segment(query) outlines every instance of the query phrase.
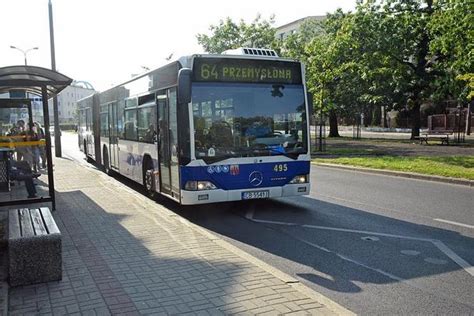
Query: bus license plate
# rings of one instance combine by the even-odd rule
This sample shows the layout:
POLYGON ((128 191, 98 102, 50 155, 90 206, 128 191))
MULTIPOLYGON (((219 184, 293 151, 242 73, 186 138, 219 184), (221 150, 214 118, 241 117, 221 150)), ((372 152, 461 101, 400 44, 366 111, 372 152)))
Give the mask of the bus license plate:
POLYGON ((243 200, 252 199, 257 199, 268 198, 269 196, 269 191, 267 190, 263 191, 257 191, 243 192, 242 194, 242 198, 243 200))

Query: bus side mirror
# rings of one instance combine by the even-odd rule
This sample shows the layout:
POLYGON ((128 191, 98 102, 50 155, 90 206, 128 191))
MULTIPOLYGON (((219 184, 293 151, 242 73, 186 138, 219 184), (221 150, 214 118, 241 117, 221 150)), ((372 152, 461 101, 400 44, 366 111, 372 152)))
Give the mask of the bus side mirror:
POLYGON ((178 92, 177 96, 178 100, 178 104, 188 104, 191 100, 191 77, 192 73, 191 69, 187 68, 183 68, 179 70, 178 77, 178 92))

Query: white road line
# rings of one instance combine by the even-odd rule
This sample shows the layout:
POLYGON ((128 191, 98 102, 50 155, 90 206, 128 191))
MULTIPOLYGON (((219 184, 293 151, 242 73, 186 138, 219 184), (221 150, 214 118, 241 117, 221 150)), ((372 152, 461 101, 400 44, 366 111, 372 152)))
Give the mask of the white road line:
MULTIPOLYGON (((458 255, 447 246, 440 240, 414 237, 383 233, 367 231, 356 230, 340 228, 319 226, 315 225, 303 225, 295 223, 291 223, 275 221, 264 220, 260 220, 249 218, 252 221, 266 224, 270 224, 286 226, 296 226, 308 228, 313 229, 334 231, 343 232, 362 234, 366 234, 378 236, 411 240, 429 242, 431 243, 469 274, 474 277, 474 267, 458 255)), ((322 247, 312 244, 306 241, 304 242, 325 251, 329 251, 326 248, 322 249, 322 247)), ((389 275, 387 273, 382 271, 381 273, 387 276, 389 275)), ((337 255, 342 258, 338 253, 332 252, 337 255)), ((303 241, 302 239, 296 238, 299 240, 303 241)))
POLYGON ((413 240, 431 242, 436 241, 432 239, 404 236, 391 234, 375 232, 358 230, 339 228, 333 227, 329 227, 313 225, 303 225, 295 223, 291 223, 274 221, 264 220, 252 219, 253 221, 263 223, 280 225, 289 226, 299 226, 307 228, 323 230, 337 231, 361 234, 365 234, 379 236, 395 238, 399 238, 413 240))
POLYGON ((308 241, 304 239, 298 237, 292 236, 294 238, 308 245, 328 253, 331 253, 343 260, 346 261, 350 262, 354 264, 375 272, 377 272, 387 277, 396 281, 405 281, 405 279, 399 277, 379 269, 371 267, 365 264, 350 258, 346 256, 330 250, 326 248, 308 241))
POLYGON ((460 266, 468 273, 472 276, 474 277, 474 267, 471 265, 466 261, 459 256, 447 246, 442 242, 438 240, 434 241, 433 240, 433 244, 441 251, 460 266))
POLYGON ((463 227, 474 229, 474 225, 470 225, 457 222, 453 221, 446 220, 438 218, 434 218, 433 220, 436 221, 450 224, 463 227))
POLYGON ((398 238, 412 240, 429 242, 433 242, 435 240, 431 239, 414 237, 406 236, 391 234, 375 232, 367 231, 356 230, 340 228, 311 225, 300 225, 303 227, 316 229, 325 230, 337 231, 353 233, 361 234, 365 234, 379 236, 385 237, 398 238))

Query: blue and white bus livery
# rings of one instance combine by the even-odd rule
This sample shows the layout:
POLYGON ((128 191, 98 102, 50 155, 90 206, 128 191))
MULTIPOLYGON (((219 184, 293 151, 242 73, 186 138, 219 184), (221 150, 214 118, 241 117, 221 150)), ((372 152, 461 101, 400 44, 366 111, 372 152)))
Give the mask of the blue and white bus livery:
POLYGON ((191 55, 137 77, 123 84, 79 101, 80 114, 79 131, 86 131, 79 136, 81 148, 89 158, 104 166, 105 170, 119 173, 144 185, 147 191, 164 195, 182 204, 196 204, 253 199, 272 198, 309 194, 310 153, 309 146, 308 105, 304 80, 304 69, 300 62, 280 58, 272 51, 260 49, 241 49, 244 54, 208 55, 191 55))

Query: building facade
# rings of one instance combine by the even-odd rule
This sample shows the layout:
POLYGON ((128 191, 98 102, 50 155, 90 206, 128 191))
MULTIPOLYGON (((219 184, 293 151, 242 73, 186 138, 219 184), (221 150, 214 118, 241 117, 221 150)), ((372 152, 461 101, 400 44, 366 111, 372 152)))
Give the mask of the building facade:
POLYGON ((305 21, 310 20, 320 21, 324 20, 327 16, 308 16, 303 18, 302 18, 286 24, 276 28, 276 32, 275 35, 277 39, 283 40, 287 37, 292 34, 297 33, 300 27, 305 21))
MULTIPOLYGON (((59 124, 76 124, 78 119, 77 108, 77 101, 90 95, 96 92, 91 84, 87 82, 83 81, 73 81, 71 85, 64 89, 57 97, 58 102, 58 106, 59 124)), ((53 101, 51 98, 48 103, 49 105, 49 109, 50 121, 53 122, 54 121, 53 114, 53 101)), ((33 109, 35 108, 33 105, 33 109)))

